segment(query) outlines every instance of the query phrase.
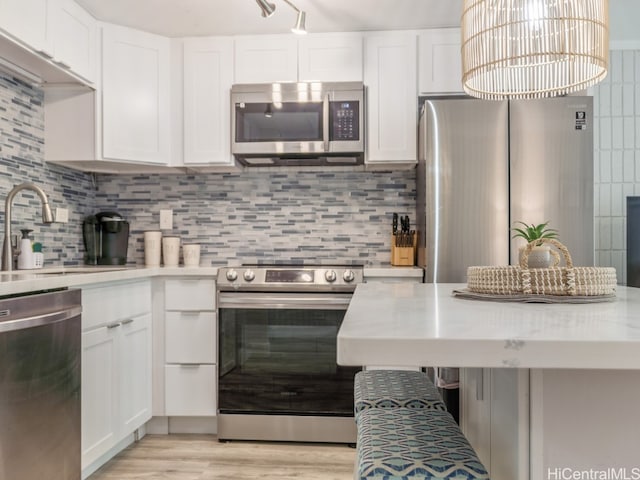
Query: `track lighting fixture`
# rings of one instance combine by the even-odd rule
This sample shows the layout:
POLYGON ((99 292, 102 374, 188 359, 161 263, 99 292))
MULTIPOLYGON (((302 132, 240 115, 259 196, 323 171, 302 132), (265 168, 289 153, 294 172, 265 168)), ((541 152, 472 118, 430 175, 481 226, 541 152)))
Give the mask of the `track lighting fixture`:
POLYGON ((275 5, 271 3, 270 3, 266 0, 256 0, 257 4, 258 4, 262 11, 262 16, 265 18, 269 17, 274 13, 275 9, 275 5))
MULTIPOLYGON (((282 0, 297 12, 296 22, 294 26, 291 30, 293 33, 300 34, 307 34, 305 23, 306 19, 306 12, 301 10, 288 0, 282 0)), ((262 16, 266 18, 271 16, 274 12, 276 8, 274 4, 270 3, 266 0, 256 0, 256 2, 262 11, 262 16)))

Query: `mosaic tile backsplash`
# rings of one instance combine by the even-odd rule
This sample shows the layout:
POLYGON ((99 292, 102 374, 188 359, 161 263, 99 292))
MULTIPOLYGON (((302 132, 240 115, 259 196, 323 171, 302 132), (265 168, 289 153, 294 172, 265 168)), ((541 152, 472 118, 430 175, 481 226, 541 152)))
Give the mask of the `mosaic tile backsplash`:
POLYGON ((415 171, 389 173, 326 171, 319 172, 270 170, 266 173, 264 169, 236 174, 212 174, 200 176, 100 176, 98 180, 97 207, 105 209, 116 208, 131 223, 131 236, 129 244, 129 261, 144 263, 143 230, 158 230, 160 209, 173 209, 173 229, 162 234, 179 235, 184 243, 201 243, 201 265, 222 265, 240 263, 276 263, 293 262, 378 265, 388 265, 392 214, 396 212, 415 218, 415 171))
POLYGON ((4 232, 5 221, 4 212, 4 202, 7 195, 14 186, 24 182, 34 182, 46 192, 52 209, 61 207, 69 209, 69 223, 44 225, 41 218, 41 203, 33 191, 24 191, 18 194, 13 202, 12 217, 12 233, 20 234, 20 229, 27 228, 33 230, 31 237, 42 244, 45 258, 45 265, 82 264, 83 250, 81 234, 81 219, 95 210, 95 192, 90 176, 44 162, 44 96, 42 92, 8 76, 0 76, 0 221, 4 232))
MULTIPOLYGON (((406 214, 415 219, 415 171, 380 173, 342 170, 336 167, 319 171, 269 170, 252 171, 235 174, 209 174, 198 176, 172 175, 98 175, 94 180, 92 176, 44 162, 44 93, 8 76, 0 76, 0 196, 4 199, 14 185, 27 181, 37 183, 48 195, 52 208, 63 207, 69 209, 69 223, 46 225, 41 223, 39 199, 31 192, 19 193, 14 203, 12 229, 17 234, 20 228, 33 228, 32 238, 44 245, 45 266, 82 264, 84 254, 81 225, 83 217, 100 211, 117 210, 131 223, 128 258, 129 264, 144 264, 143 230, 159 229, 159 209, 173 209, 174 230, 162 233, 182 236, 183 242, 201 243, 201 265, 225 265, 229 263, 281 263, 295 261, 350 264, 385 265, 389 263, 391 221, 392 213, 406 214)), ((4 227, 4 208, 0 208, 0 220, 4 227)))

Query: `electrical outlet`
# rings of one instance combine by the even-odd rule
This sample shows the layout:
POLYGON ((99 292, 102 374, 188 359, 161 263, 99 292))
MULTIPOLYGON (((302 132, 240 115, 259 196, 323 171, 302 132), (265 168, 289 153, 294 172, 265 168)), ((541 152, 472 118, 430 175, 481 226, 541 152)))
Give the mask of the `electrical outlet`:
POLYGON ((173 224, 172 217, 173 213, 171 209, 166 209, 168 210, 160 210, 160 229, 163 230, 170 230, 173 228, 173 224))
POLYGON ((55 211, 55 222, 58 223, 68 223, 69 219, 69 216, 68 209, 64 208, 56 208, 55 211))

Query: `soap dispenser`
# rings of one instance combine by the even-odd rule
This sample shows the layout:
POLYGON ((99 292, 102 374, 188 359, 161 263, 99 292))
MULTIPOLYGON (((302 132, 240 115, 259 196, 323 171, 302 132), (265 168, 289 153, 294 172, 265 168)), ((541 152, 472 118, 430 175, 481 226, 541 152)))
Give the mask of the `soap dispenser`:
POLYGON ((20 241, 20 253, 18 257, 18 269, 30 269, 34 268, 34 260, 32 244, 29 234, 33 231, 29 229, 21 229, 22 237, 20 241))

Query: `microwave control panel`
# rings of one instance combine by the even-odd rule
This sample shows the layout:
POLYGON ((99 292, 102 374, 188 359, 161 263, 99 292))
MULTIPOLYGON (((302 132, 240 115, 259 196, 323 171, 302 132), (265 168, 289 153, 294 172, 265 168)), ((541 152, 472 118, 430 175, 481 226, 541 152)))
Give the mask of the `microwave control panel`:
POLYGON ((332 101, 330 104, 331 124, 330 129, 330 139, 333 141, 359 141, 359 101, 332 101))

